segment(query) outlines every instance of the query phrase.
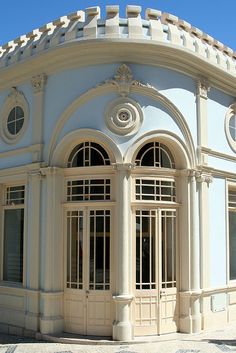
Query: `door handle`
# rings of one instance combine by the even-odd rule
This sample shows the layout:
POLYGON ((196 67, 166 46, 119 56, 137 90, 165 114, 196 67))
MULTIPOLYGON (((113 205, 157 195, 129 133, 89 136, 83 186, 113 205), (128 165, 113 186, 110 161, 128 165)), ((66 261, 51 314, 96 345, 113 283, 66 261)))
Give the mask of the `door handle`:
POLYGON ((163 296, 167 293, 163 290, 160 290, 160 300, 162 297, 163 296))

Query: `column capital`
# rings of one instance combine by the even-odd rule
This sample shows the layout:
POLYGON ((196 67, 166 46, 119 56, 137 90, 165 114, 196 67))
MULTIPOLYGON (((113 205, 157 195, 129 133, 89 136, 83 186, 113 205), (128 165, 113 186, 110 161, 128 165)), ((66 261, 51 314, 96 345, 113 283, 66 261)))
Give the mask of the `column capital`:
POLYGON ((36 93, 43 92, 47 82, 47 75, 45 73, 41 73, 41 74, 36 75, 32 77, 31 82, 33 89, 34 93, 36 93))
POLYGON ((192 169, 193 170, 188 170, 188 176, 191 178, 195 178, 197 183, 202 183, 204 182, 208 184, 208 185, 213 182, 213 177, 211 173, 204 171, 200 170, 196 170, 192 169))
POLYGON ((30 181, 37 179, 41 179, 42 178, 42 174, 40 169, 36 170, 32 170, 28 172, 28 177, 30 181))
POLYGON ((208 184, 208 185, 213 182, 213 179, 212 174, 202 171, 196 171, 195 174, 196 180, 198 183, 202 183, 204 182, 208 184))
POLYGON ((62 175, 64 171, 63 168, 55 167, 44 167, 46 168, 41 168, 40 171, 41 175, 44 176, 49 176, 62 175))
POLYGON ((197 81, 197 96, 207 99, 208 97, 208 92, 210 91, 210 87, 208 79, 204 77, 200 77, 197 81))
POLYGON ((127 163, 113 163, 112 165, 115 170, 120 171, 130 171, 134 169, 136 165, 137 164, 127 163))

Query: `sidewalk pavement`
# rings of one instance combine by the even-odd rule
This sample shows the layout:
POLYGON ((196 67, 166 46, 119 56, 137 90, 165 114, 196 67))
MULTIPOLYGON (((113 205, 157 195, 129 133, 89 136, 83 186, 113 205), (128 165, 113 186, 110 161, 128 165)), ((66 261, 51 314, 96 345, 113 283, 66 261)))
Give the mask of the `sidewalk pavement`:
POLYGON ((0 334, 0 353, 85 353, 209 353, 236 352, 236 325, 232 326, 233 325, 214 331, 209 331, 204 333, 187 335, 178 333, 169 335, 144 337, 140 338, 134 342, 126 343, 90 340, 78 340, 79 344, 63 343, 55 343, 17 336, 0 334))

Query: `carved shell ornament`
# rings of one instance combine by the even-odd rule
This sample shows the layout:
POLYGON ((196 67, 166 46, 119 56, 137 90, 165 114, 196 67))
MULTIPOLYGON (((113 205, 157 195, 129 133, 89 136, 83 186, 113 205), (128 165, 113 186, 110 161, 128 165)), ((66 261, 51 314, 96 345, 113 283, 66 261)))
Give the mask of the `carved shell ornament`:
POLYGON ((137 81, 134 81, 130 68, 124 64, 119 67, 119 68, 111 83, 117 86, 118 91, 121 96, 121 98, 116 99, 109 104, 106 110, 105 115, 105 119, 107 127, 114 133, 121 135, 130 135, 136 133, 139 129, 143 121, 143 113, 141 108, 139 104, 134 100, 127 97, 129 93, 132 86, 137 84, 137 81))

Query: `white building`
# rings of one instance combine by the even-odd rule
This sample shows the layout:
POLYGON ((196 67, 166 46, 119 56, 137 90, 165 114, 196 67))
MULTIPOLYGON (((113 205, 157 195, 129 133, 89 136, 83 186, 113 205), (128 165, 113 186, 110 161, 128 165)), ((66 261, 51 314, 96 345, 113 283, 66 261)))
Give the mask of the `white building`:
POLYGON ((86 335, 112 336, 116 340, 129 340, 140 335, 154 335, 178 331, 190 333, 220 327, 236 319, 236 53, 198 29, 172 15, 150 9, 146 10, 146 19, 141 19, 139 6, 127 6, 127 18, 119 18, 119 7, 107 6, 106 19, 100 19, 100 8, 94 7, 61 18, 11 42, 0 48, 0 191, 1 195, 0 314, 0 330, 27 334, 31 331, 52 334, 64 331, 86 335))

